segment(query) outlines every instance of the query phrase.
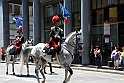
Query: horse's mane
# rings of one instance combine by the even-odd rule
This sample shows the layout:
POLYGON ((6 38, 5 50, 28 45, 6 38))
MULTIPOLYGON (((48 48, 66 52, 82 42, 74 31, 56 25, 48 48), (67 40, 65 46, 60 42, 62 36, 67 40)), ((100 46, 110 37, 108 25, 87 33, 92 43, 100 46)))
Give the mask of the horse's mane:
POLYGON ((74 32, 70 32, 72 33, 70 33, 65 37, 67 38, 74 32))
POLYGON ((65 42, 68 42, 72 36, 73 34, 74 33, 76 32, 71 32, 71 33, 66 36, 66 38, 65 42))

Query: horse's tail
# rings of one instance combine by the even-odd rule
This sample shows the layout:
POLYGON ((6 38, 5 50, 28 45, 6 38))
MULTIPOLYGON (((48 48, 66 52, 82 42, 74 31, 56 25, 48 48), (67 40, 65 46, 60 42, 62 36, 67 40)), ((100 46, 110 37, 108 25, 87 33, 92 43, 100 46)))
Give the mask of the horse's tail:
POLYGON ((20 66, 19 70, 20 72, 20 76, 22 74, 22 70, 24 63, 24 54, 22 54, 21 57, 20 62, 20 66))

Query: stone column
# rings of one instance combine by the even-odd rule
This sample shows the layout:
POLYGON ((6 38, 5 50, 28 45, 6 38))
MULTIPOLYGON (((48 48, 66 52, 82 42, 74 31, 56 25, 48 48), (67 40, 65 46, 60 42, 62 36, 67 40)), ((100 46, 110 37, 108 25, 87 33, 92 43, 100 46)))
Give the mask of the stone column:
POLYGON ((68 22, 69 23, 65 24, 65 30, 66 28, 65 32, 65 36, 67 36, 70 32, 71 34, 72 26, 72 17, 71 13, 72 15, 71 3, 72 5, 71 0, 64 0, 65 2, 65 6, 68 11, 70 14, 70 18, 68 18, 68 22))
POLYGON ((0 49, 2 47, 6 48, 10 43, 9 42, 9 5, 7 1, 0 1, 0 49))
POLYGON ((42 5, 41 7, 41 42, 44 43, 44 26, 45 28, 44 21, 44 10, 42 5))
POLYGON ((33 29, 33 37, 34 45, 36 45, 36 44, 41 42, 41 19, 40 15, 41 17, 40 10, 41 12, 40 7, 40 0, 33 0, 33 22, 34 20, 33 29))
POLYGON ((29 39, 29 31, 30 33, 29 28, 29 13, 28 0, 22 0, 22 17, 24 18, 23 21, 23 35, 25 40, 28 39, 29 39))
POLYGON ((90 0, 81 0, 81 23, 82 35, 83 39, 82 37, 83 41, 83 47, 84 49, 82 55, 82 64, 85 65, 89 64, 89 60, 90 46, 90 0))

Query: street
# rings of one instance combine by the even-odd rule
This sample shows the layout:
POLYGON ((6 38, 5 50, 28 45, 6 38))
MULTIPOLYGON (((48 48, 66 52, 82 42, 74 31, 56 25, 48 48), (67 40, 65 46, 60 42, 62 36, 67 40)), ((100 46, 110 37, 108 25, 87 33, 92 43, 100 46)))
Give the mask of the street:
MULTIPOLYGON (((104 73, 100 72, 89 71, 81 70, 74 70, 73 68, 74 75, 73 73, 71 80, 67 83, 123 83, 124 81, 124 76, 119 74, 104 73)), ((30 77, 28 77, 26 76, 27 72, 26 74, 26 68, 24 64, 23 69, 23 77, 19 77, 19 64, 16 64, 15 67, 15 71, 16 75, 12 75, 11 63, 9 66, 9 73, 8 75, 4 74, 6 73, 6 64, 4 63, 0 63, 0 83, 37 83, 36 77, 34 71, 34 65, 29 65, 30 73, 30 77)), ((62 83, 64 79, 64 69, 62 68, 53 68, 53 70, 55 73, 51 75, 50 76, 49 72, 50 74, 49 67, 46 67, 46 72, 49 74, 45 74, 46 78, 46 83, 62 83)), ((42 77, 39 73, 39 75, 41 79, 39 80, 42 80, 42 77)))

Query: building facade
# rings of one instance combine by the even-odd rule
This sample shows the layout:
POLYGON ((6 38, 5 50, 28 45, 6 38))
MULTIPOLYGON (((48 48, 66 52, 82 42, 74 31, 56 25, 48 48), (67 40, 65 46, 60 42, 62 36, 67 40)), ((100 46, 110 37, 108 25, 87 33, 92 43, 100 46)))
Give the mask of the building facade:
MULTIPOLYGON (((77 29, 79 30, 82 29, 83 37, 84 48, 86 48, 83 54, 82 55, 82 64, 89 64, 89 52, 91 43, 93 46, 100 45, 101 47, 105 52, 103 58, 104 60, 102 61, 107 62, 110 58, 110 54, 114 46, 119 46, 123 45, 124 37, 123 33, 124 29, 124 4, 124 0, 23 0, 18 0, 18 2, 15 0, 1 0, 1 4, 8 4, 10 5, 7 7, 9 11, 6 15, 9 13, 9 17, 7 22, 9 21, 10 24, 9 25, 7 29, 7 35, 9 36, 3 36, 3 37, 0 41, 4 43, 4 40, 7 39, 8 41, 13 40, 13 36, 15 35, 15 31, 18 30, 15 28, 15 24, 13 24, 12 17, 17 16, 22 17, 20 16, 24 16, 26 20, 26 21, 23 22, 24 34, 26 37, 27 38, 33 38, 34 40, 34 45, 40 42, 45 42, 45 43, 49 41, 49 35, 50 27, 53 26, 51 19, 54 15, 59 15, 61 19, 60 24, 61 24, 60 27, 64 28, 62 13, 59 6, 59 3, 64 4, 64 1, 65 1, 67 10, 70 12, 71 16, 71 18, 69 18, 69 22, 66 26, 66 35, 73 31, 77 29), (110 35, 106 37, 105 35, 104 37, 104 22, 106 21, 110 23, 110 35), (109 42, 104 42, 107 41, 109 42)), ((4 31, 0 32, 2 34, 6 33, 4 29, 6 28, 2 28, 3 30, 4 31)), ((1 5, 0 6, 7 10, 6 7, 4 7, 1 5)), ((5 22, 4 20, 5 19, 1 20, 0 21, 5 22)), ((4 44, 1 44, 0 46, 4 46, 4 44)), ((3 25, 5 25, 4 22, 3 25)))
POLYGON ((124 45, 124 32, 123 34, 124 30, 124 10, 123 12, 124 8, 124 0, 90 0, 92 1, 91 4, 92 2, 91 11, 91 29, 92 27, 91 32, 91 44, 96 45, 100 45, 105 52, 103 57, 106 62, 110 59, 110 55, 112 50, 113 50, 114 46, 116 46, 120 47, 121 50, 121 46, 124 45), (105 29, 105 25, 104 24, 107 20, 110 24, 110 28, 109 29, 110 35, 106 37, 104 34, 105 30, 103 29, 105 29))

